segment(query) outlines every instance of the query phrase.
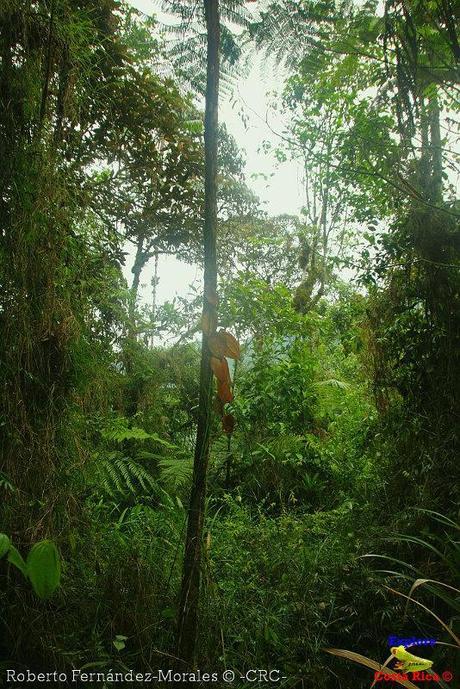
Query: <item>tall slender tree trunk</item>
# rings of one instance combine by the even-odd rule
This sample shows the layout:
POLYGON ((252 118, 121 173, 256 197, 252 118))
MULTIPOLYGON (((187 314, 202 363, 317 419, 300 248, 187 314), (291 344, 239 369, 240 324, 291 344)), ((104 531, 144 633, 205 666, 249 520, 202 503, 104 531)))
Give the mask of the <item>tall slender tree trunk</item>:
POLYGON ((426 98, 420 97, 420 128, 421 144, 420 167, 420 187, 426 192, 431 172, 431 165, 430 161, 431 157, 430 148, 430 139, 429 126, 428 107, 426 98))
POLYGON ((421 187, 427 199, 431 202, 437 204, 442 203, 443 195, 443 168, 441 127, 440 122, 441 115, 438 97, 436 92, 427 98, 421 100, 420 115, 421 150, 420 165, 421 187))
POLYGON ((136 253, 134 263, 131 271, 133 276, 130 292, 130 300, 129 313, 130 319, 134 322, 135 317, 136 303, 138 295, 140 282, 140 278, 142 271, 146 264, 149 258, 148 251, 145 250, 144 245, 144 237, 139 237, 136 247, 136 253))
MULTIPOLYGON (((158 275, 159 261, 159 254, 157 250, 154 255, 154 274, 151 281, 152 291, 151 319, 153 324, 156 318, 157 296, 158 285, 159 281, 158 275)), ((153 348, 154 346, 154 335, 152 330, 149 340, 150 347, 153 348)))
MULTIPOLYGON (((144 238, 140 237, 137 242, 135 259, 132 269, 133 279, 129 294, 128 313, 128 320, 126 330, 126 341, 124 349, 124 365, 128 380, 130 380, 133 373, 134 364, 133 347, 137 340, 136 306, 140 282, 141 273, 148 259, 148 255, 144 249, 144 238)), ((129 385, 127 392, 127 404, 125 410, 125 414, 130 418, 137 414, 140 391, 138 385, 129 385)))
POLYGON ((430 110, 430 127, 431 141, 432 163, 432 200, 436 203, 441 203, 443 196, 443 171, 442 148, 442 142, 440 124, 440 110, 438 97, 436 93, 430 100, 429 108, 430 110))
POLYGON ((203 241, 204 251, 204 271, 203 330, 200 377, 199 415, 194 460, 194 467, 188 517, 177 633, 177 655, 188 668, 195 664, 201 570, 202 540, 206 493, 206 482, 209 453, 209 439, 212 410, 212 372, 210 363, 211 355, 208 345, 208 336, 217 328, 217 273, 216 250, 217 202, 216 188, 217 178, 218 93, 219 89, 219 55, 220 33, 218 0, 204 0, 207 34, 207 76, 205 122, 205 215, 203 241))

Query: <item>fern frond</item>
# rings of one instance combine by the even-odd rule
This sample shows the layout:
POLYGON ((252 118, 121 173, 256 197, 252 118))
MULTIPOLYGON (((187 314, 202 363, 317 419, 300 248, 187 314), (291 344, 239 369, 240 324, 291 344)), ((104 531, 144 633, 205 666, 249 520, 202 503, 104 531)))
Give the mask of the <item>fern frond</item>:
POLYGON ((104 439, 111 441, 120 443, 129 440, 150 440, 162 446, 172 450, 178 449, 174 445, 162 438, 155 433, 147 433, 144 429, 136 427, 129 427, 126 420, 123 418, 118 418, 112 422, 110 426, 102 429, 101 434, 104 439))
POLYGON ((134 495, 144 492, 153 492, 157 486, 156 479, 143 466, 131 458, 126 457, 122 457, 117 453, 112 453, 111 456, 101 459, 96 460, 94 464, 90 479, 107 495, 113 498, 119 498, 130 494, 134 495))
POLYGON ((331 27, 341 17, 333 3, 308 1, 301 3, 291 0, 283 0, 279 2, 272 2, 260 14, 260 18, 251 24, 250 33, 257 47, 262 50, 268 58, 275 58, 276 63, 295 69, 312 49, 324 50, 321 41, 326 40, 331 27))
POLYGON ((191 459, 164 459, 159 462, 160 472, 161 470, 160 481, 170 488, 175 489, 179 488, 191 481, 193 469, 193 463, 191 459))
POLYGON ((348 383, 335 379, 326 379, 328 380, 323 380, 316 383, 315 384, 316 387, 329 387, 336 388, 342 390, 349 389, 350 385, 348 383))

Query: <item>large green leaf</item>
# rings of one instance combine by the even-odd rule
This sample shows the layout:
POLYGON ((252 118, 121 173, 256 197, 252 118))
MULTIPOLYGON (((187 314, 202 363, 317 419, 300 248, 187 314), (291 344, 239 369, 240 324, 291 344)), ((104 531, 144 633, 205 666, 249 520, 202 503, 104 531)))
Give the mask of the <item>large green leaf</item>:
POLYGON ((60 584, 60 578, 61 570, 59 553, 55 544, 49 540, 43 540, 34 545, 28 555, 26 565, 26 572, 29 579, 35 592, 40 598, 45 599, 51 596, 60 584))
POLYGON ((4 555, 6 555, 10 548, 10 540, 8 536, 6 534, 0 533, 0 558, 4 557, 4 555))
POLYGON ((10 545, 8 556, 8 562, 14 565, 18 569, 19 569, 24 576, 27 576, 26 569, 26 564, 24 560, 18 550, 12 545, 10 545))

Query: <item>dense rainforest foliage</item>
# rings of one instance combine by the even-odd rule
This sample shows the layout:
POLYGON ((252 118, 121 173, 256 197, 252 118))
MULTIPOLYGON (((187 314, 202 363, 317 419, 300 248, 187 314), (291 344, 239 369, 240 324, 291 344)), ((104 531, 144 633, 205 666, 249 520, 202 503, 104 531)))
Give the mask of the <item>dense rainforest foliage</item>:
MULTIPOLYGON (((436 639, 435 647, 413 651, 433 661, 439 687, 460 686, 460 544, 459 540, 460 372, 460 205, 457 182, 459 173, 460 9, 455 0, 277 0, 250 4, 235 0, 220 0, 220 29, 216 1, 166 0, 160 14, 172 18, 169 27, 117 0, 2 0, 0 7, 0 615, 0 685, 27 686, 6 671, 63 672, 72 686, 72 670, 105 673, 84 686, 141 686, 113 673, 199 670, 218 674, 212 683, 238 687, 255 686, 254 668, 279 671, 266 686, 321 689, 370 687, 374 672, 389 658, 389 635, 436 639), (257 60, 276 73, 283 93, 272 106, 285 116, 286 128, 264 144, 276 164, 297 160, 303 171, 304 206, 300 214, 268 215, 245 177, 245 155, 221 121, 216 132, 218 75, 224 99, 257 60), (202 290, 159 304, 156 293, 162 262, 167 254, 207 270, 204 316, 202 290), (193 567, 198 562, 196 616, 184 620, 193 567), (155 265, 152 304, 142 296, 143 275, 155 265), (212 238, 216 234, 217 290, 212 285, 212 238), (203 124, 205 90, 207 137, 203 124)), ((434 686, 415 677, 404 686, 434 686)))

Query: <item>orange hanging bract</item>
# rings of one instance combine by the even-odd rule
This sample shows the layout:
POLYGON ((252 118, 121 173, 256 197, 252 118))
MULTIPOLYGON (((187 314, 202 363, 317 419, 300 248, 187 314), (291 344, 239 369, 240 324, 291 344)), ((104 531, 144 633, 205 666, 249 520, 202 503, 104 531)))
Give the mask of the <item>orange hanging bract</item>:
POLYGON ((240 359, 240 347, 238 342, 235 337, 226 331, 222 329, 219 332, 208 337, 208 345, 211 352, 216 358, 228 357, 234 359, 240 359))
POLYGON ((218 381, 217 393, 219 398, 222 402, 227 403, 231 402, 233 399, 233 395, 230 386, 228 382, 224 382, 218 381))
POLYGON ((227 361, 225 358, 218 358, 212 355, 211 360, 211 366, 212 370, 218 381, 227 383, 230 385, 231 381, 229 369, 227 361))

